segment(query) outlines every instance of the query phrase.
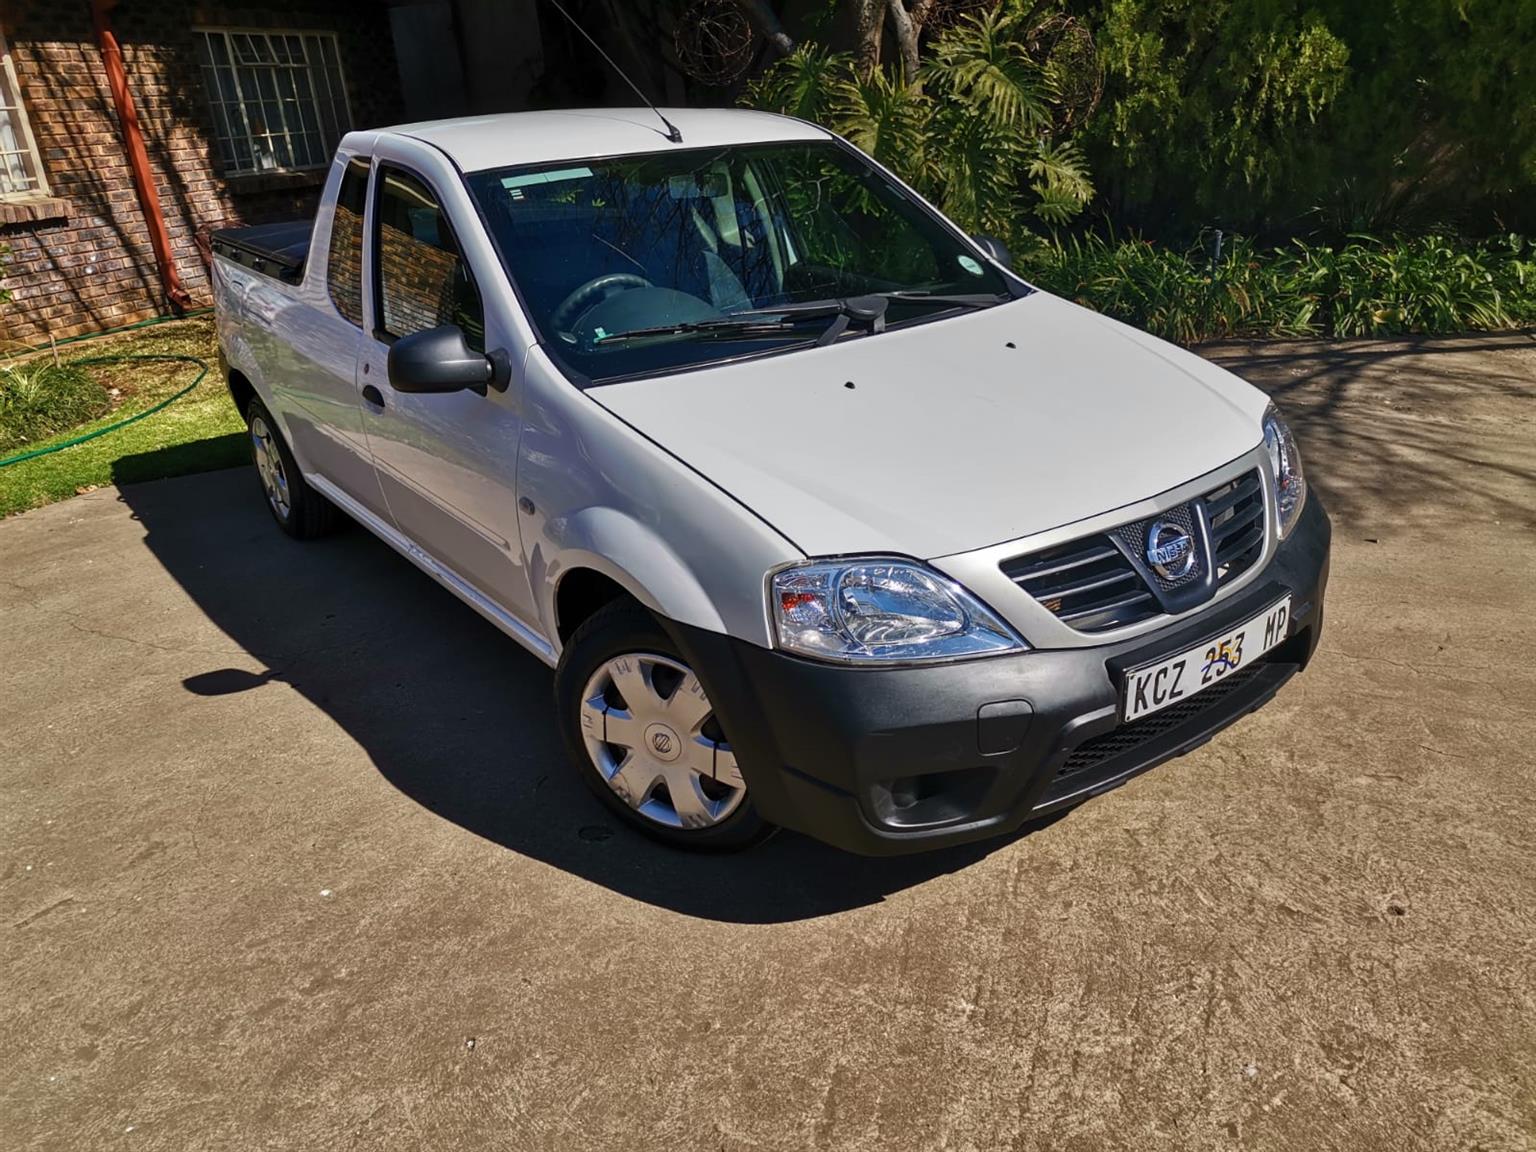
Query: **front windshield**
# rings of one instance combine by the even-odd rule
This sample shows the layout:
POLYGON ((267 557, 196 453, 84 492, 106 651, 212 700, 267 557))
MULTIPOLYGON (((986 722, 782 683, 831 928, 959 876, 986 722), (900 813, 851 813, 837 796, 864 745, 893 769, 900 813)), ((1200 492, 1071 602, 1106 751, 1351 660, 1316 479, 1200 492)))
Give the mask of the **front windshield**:
POLYGON ((701 149, 503 169, 472 174, 467 181, 543 343, 567 368, 594 382, 669 371, 815 343, 820 338, 850 338, 1008 299, 1009 285, 952 231, 858 155, 830 140, 701 149), (775 317, 775 307, 877 295, 889 300, 879 323, 849 327, 846 319, 830 333, 827 311, 775 317))

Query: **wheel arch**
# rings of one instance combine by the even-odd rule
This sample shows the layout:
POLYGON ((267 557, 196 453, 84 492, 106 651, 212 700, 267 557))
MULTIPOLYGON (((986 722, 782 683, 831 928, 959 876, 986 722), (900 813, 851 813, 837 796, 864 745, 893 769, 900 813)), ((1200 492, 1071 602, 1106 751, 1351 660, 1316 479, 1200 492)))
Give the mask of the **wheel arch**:
POLYGON ((257 395, 256 388, 244 372, 237 368, 229 368, 226 374, 226 386, 238 412, 243 418, 248 410, 251 400, 257 395))
POLYGON ((583 623, 606 605, 620 599, 641 603, 625 586, 611 576, 591 567, 575 567, 567 570, 556 586, 554 592, 553 624, 562 648, 568 642, 572 633, 583 623))
POLYGON ((531 575, 543 591, 539 598, 546 634, 563 644, 580 622, 571 613, 583 612, 582 619, 619 595, 630 597, 664 621, 675 621, 717 632, 727 632, 719 610, 700 579, 657 533, 632 517, 611 508, 588 508, 563 519, 559 526, 559 552, 547 557, 535 553, 531 575))

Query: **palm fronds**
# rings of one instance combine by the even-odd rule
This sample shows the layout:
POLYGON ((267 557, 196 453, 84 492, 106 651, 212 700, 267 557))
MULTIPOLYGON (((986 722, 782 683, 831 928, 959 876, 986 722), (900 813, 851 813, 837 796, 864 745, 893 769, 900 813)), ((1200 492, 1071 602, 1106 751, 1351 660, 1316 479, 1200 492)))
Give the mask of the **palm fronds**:
POLYGON ((968 229, 995 234, 1015 245, 1028 236, 1029 217, 1056 226, 1076 216, 1094 195, 1086 160, 1073 143, 1057 137, 1058 84, 1049 64, 1033 58, 1023 5, 1007 3, 951 25, 936 39, 930 59, 910 82, 898 71, 875 71, 862 77, 851 57, 804 46, 759 78, 746 92, 745 103, 823 123, 883 163, 968 229))
POLYGON ((834 104, 836 91, 847 80, 846 58, 830 53, 811 43, 803 43, 752 83, 746 91, 744 102, 756 107, 768 109, 813 122, 823 122, 827 112, 834 104))
POLYGON ((1031 58, 1010 5, 964 18, 938 39, 932 58, 919 76, 950 99, 993 120, 998 127, 1028 134, 1043 134, 1051 128, 1054 85, 1045 70, 1031 58))

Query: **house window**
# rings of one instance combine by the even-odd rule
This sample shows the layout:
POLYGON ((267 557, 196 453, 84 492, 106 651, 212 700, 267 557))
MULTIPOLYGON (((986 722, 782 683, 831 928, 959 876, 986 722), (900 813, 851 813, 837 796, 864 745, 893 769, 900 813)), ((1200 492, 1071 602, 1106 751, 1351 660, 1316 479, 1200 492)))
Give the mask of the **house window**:
POLYGON ((11 55, 4 38, 0 34, 0 199, 46 194, 48 190, 34 139, 20 97, 20 91, 11 55))
POLYGON ((332 33, 198 29, 196 37, 205 84, 212 109, 217 149, 226 175, 326 167, 339 140, 351 126, 336 38, 332 33))

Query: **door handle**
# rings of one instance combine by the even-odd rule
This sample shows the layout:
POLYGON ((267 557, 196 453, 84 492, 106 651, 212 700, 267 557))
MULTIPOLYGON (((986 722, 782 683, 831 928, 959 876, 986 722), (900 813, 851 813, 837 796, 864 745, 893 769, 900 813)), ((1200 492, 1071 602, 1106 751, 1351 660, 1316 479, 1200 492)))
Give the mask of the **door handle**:
POLYGON ((377 387, 372 384, 366 384, 361 391, 362 398, 365 402, 381 410, 385 407, 383 395, 377 387))

